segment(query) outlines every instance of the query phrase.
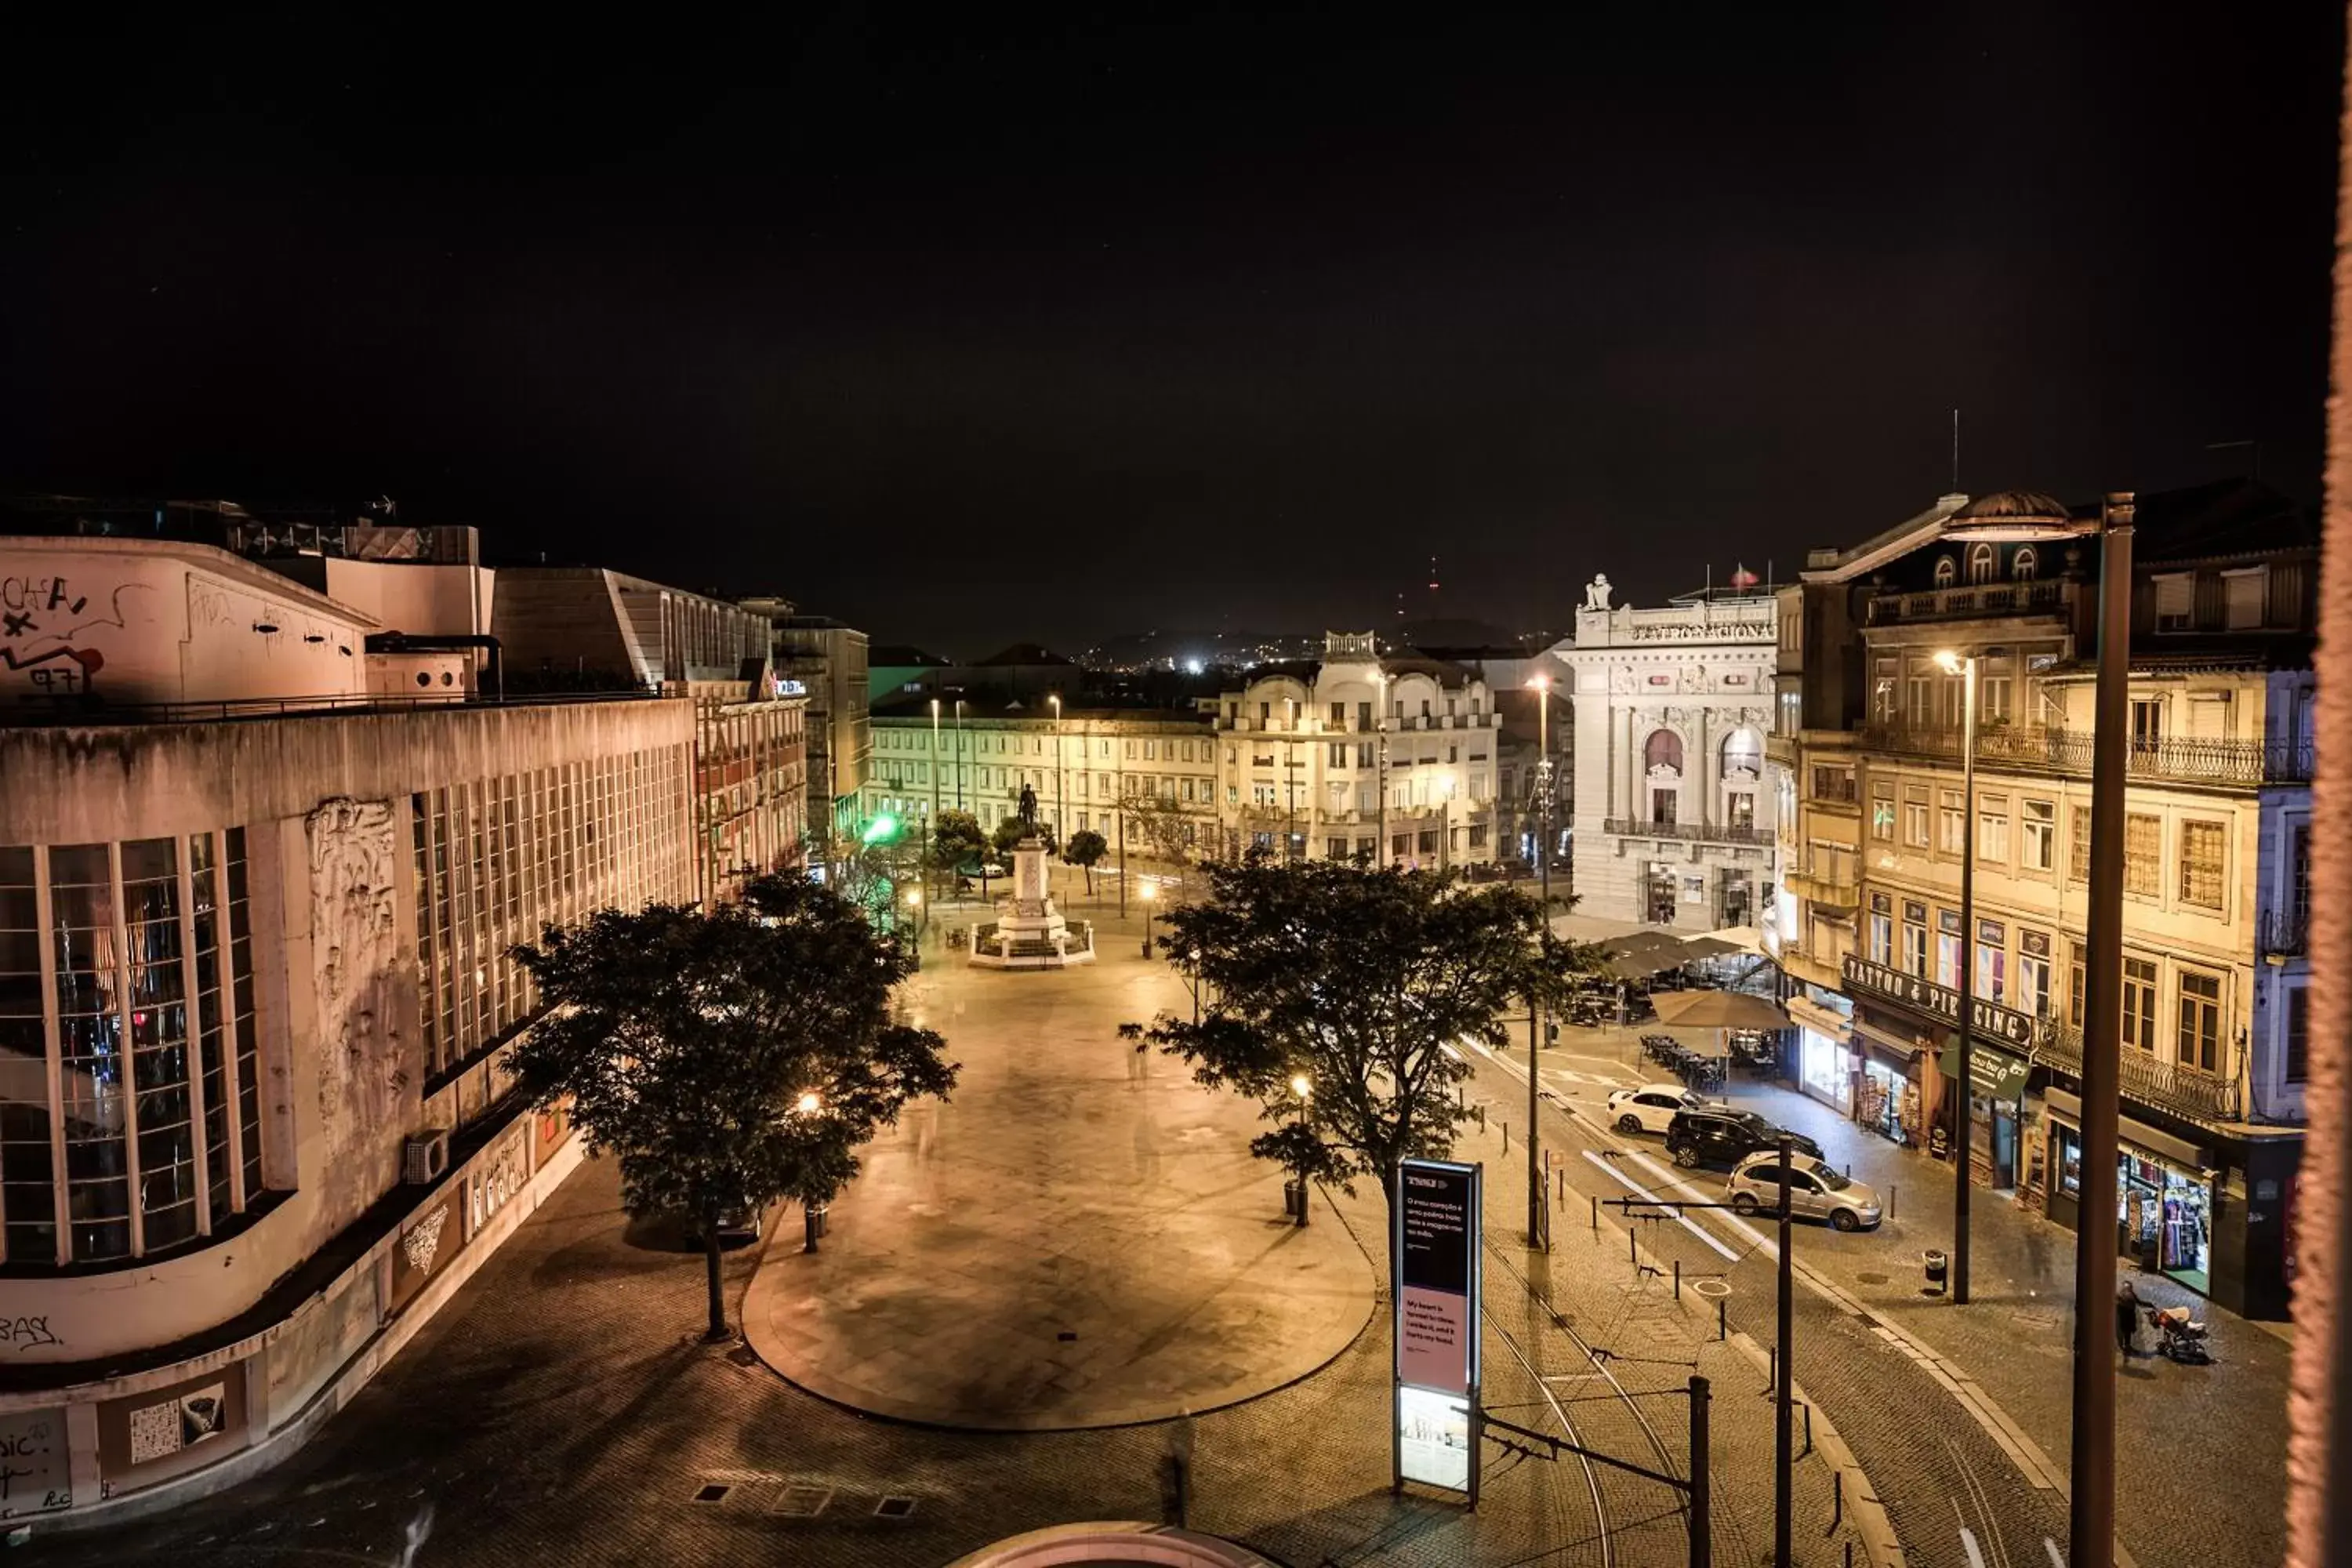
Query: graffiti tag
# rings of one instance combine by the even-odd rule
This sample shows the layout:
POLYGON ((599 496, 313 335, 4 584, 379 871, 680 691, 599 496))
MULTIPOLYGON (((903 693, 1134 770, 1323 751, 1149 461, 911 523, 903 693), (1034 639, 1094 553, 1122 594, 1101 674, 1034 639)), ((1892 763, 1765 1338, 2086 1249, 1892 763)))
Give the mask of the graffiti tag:
POLYGON ((13 1344, 19 1352, 43 1345, 60 1345, 64 1342, 49 1329, 47 1315, 36 1316, 21 1316, 12 1319, 0 1318, 0 1343, 13 1344))

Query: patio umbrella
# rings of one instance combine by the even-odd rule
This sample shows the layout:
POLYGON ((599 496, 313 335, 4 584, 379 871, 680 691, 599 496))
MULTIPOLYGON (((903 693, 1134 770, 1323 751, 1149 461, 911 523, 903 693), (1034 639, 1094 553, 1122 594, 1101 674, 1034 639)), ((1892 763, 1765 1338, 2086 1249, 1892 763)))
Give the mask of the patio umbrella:
POLYGON ((1682 944, 1686 956, 1691 959, 1704 959, 1748 951, 1743 947, 1711 935, 1688 939, 1682 944))
POLYGON ((1776 1029, 1789 1026, 1790 1019, 1780 1005, 1748 994, 1718 990, 1700 990, 1663 994, 1652 999, 1662 1023, 1674 1026, 1727 1029, 1776 1029))

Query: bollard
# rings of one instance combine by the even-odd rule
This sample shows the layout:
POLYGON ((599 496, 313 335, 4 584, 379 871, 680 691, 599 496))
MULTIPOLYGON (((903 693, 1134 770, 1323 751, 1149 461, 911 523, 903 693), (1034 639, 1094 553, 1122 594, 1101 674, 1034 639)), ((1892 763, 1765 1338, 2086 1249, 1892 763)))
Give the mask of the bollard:
MULTIPOLYGON (((1833 1492, 1833 1510, 1832 1518, 1827 1533, 1835 1534, 1843 1521, 1843 1471, 1842 1468, 1832 1470, 1833 1492)), ((1851 1563, 1851 1542, 1846 1544, 1846 1561, 1851 1563)))
POLYGON ((1897 1189, 1894 1184, 1889 1185, 1885 1218, 1891 1222, 1895 1217, 1897 1189))
POLYGON ((1502 1122, 1503 1153, 1507 1157, 1510 1148, 1510 1136, 1507 1122, 1502 1122))
POLYGON ((1674 1296, 1676 1300, 1681 1300, 1682 1267, 1678 1258, 1673 1261, 1673 1285, 1674 1296))
POLYGON ((1718 1315, 1718 1342, 1727 1339, 1727 1321, 1726 1314, 1727 1298, 1717 1297, 1718 1315))
POLYGON ((1801 1457, 1809 1456, 1813 1450, 1813 1444, 1811 1429, 1811 1410, 1809 1403, 1803 1406, 1804 1448, 1801 1457))
POLYGON ((1639 1275, 1638 1246, 1630 1222, 1627 1233, 1629 1245, 1629 1262, 1639 1275))

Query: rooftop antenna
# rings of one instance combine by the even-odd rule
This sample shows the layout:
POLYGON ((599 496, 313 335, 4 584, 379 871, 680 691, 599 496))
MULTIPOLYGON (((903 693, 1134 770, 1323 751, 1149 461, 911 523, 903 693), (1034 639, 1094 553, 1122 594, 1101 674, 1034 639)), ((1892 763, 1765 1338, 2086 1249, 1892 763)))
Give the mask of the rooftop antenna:
POLYGON ((1951 468, 1950 488, 1948 493, 1959 494, 1960 411, 1956 407, 1951 410, 1951 468))

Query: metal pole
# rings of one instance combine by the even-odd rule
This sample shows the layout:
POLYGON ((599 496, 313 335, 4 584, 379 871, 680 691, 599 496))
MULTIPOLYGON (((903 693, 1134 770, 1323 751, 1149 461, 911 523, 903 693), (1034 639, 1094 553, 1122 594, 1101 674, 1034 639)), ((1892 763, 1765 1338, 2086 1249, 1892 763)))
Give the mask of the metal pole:
POLYGON ((1055 712, 1054 738, 1055 742, 1056 783, 1055 816, 1055 836, 1062 847, 1066 847, 1068 839, 1065 797, 1066 770, 1064 757, 1062 700, 1056 694, 1052 700, 1055 712))
POLYGON ((1784 1134, 1779 1142, 1779 1175, 1780 1193, 1778 1218, 1779 1265, 1778 1277, 1778 1318, 1775 1358, 1775 1437, 1774 1568, 1790 1568, 1792 1503, 1792 1338, 1793 1296, 1790 1189, 1792 1152, 1792 1141, 1784 1134))
POLYGON ((1386 828, 1386 776, 1388 754, 1386 679, 1376 676, 1376 690, 1379 694, 1379 705, 1375 714, 1375 726, 1378 742, 1376 778, 1378 838, 1376 865, 1384 867, 1390 864, 1390 851, 1386 828))
POLYGON ((1286 793, 1286 819, 1283 858, 1286 865, 1295 858, 1296 833, 1297 709, 1296 699, 1286 699, 1287 736, 1286 743, 1285 764, 1286 793))
POLYGON ((2086 937, 2086 1001, 2081 1099, 2083 1142, 2076 1251, 2075 1336, 2072 1394, 2070 1539, 2072 1568, 2112 1568, 2114 1529, 2116 1357, 2107 1343, 2115 1305, 2121 980, 2132 547, 2134 500, 2131 491, 2105 497, 2101 556, 2100 630, 2094 716, 2092 859, 2086 937))
POLYGON ((1959 1024, 1957 1050, 1954 1242, 1951 1282, 1954 1305, 1968 1303, 1971 1186, 1971 1122, 1972 1119, 1971 1028, 1974 998, 1973 975, 1977 935, 1973 892, 1977 814, 1974 788, 1978 690, 1978 660, 1972 653, 1962 661, 1963 700, 1963 864, 1961 869, 1961 910, 1963 931, 1959 981, 1959 1024))
POLYGON ((932 726, 932 746, 929 761, 931 789, 931 814, 926 830, 927 898, 936 898, 937 884, 929 880, 930 857, 928 848, 928 837, 940 813, 940 770, 942 765, 940 743, 940 703, 935 697, 930 701, 932 726))
MULTIPOLYGON (((1527 1139, 1528 1163, 1528 1245, 1535 1249, 1549 1250, 1549 1206, 1546 1203, 1538 1122, 1538 1068, 1542 1009, 1537 991, 1532 985, 1529 992, 1530 1016, 1528 1039, 1527 1139)), ((1540 915, 1539 955, 1543 940, 1549 937, 1548 858, 1543 859, 1542 885, 1545 895, 1540 915)), ((1544 706, 1539 706, 1539 732, 1548 745, 1548 729, 1544 706)), ((1539 686, 1538 692, 1539 704, 1545 695, 1539 686)))
POLYGON ((1689 1379, 1689 1473, 1690 1504, 1688 1551, 1688 1568, 1711 1568, 1711 1468, 1708 1379, 1695 1373, 1689 1379))
POLYGON ((965 809, 964 752, 963 699, 958 698, 955 702, 955 733, 958 741, 955 750, 958 769, 957 795, 960 812, 965 809))

